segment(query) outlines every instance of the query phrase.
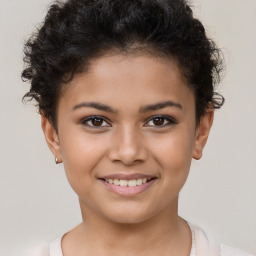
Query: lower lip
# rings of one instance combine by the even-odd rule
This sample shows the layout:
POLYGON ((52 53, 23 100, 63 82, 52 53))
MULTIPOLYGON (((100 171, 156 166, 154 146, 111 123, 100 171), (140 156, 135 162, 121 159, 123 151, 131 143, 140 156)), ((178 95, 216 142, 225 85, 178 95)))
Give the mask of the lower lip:
POLYGON ((157 179, 153 179, 141 185, 134 186, 132 187, 124 186, 124 187, 122 186, 111 184, 103 180, 100 180, 107 188, 116 193, 125 196, 131 196, 136 195, 145 191, 151 187, 152 185, 156 180, 157 179))

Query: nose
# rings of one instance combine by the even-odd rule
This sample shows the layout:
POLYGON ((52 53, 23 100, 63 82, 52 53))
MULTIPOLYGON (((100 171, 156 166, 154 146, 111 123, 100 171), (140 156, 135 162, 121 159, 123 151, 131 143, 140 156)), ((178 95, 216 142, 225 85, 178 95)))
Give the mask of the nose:
POLYGON ((127 165, 133 165, 137 163, 146 161, 146 160, 148 156, 148 152, 143 139, 143 135, 136 128, 128 127, 119 127, 113 135, 110 147, 108 152, 108 156, 111 161, 124 163, 122 164, 127 165))

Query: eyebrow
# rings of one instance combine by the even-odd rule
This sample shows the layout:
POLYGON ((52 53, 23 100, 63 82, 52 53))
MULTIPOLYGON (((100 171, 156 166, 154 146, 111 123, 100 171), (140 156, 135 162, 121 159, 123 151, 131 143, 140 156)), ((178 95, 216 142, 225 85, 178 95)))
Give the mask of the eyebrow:
MULTIPOLYGON (((139 111, 141 113, 162 109, 168 107, 174 107, 180 109, 182 109, 182 105, 176 102, 170 101, 163 101, 165 102, 160 102, 155 104, 147 105, 143 107, 140 108, 139 111)), ((104 104, 95 102, 83 102, 74 106, 73 109, 74 110, 84 107, 94 108, 99 110, 108 112, 113 113, 117 113, 117 110, 114 109, 104 104)))
POLYGON ((150 111, 152 111, 162 109, 168 107, 174 107, 180 109, 182 109, 182 105, 176 102, 170 101, 164 101, 166 102, 161 102, 154 104, 145 106, 141 108, 140 108, 139 112, 144 113, 150 111))
POLYGON ((74 106, 73 109, 74 110, 84 107, 88 107, 93 108, 104 111, 114 113, 118 112, 117 111, 110 107, 104 104, 95 102, 83 102, 81 103, 80 103, 74 106))

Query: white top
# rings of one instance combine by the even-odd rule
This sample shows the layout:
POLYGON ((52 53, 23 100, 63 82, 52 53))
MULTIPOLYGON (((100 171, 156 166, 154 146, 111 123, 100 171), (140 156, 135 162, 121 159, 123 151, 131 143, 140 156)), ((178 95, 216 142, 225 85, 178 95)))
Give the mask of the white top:
MULTIPOLYGON (((223 245, 218 244, 213 240, 208 237, 203 230, 198 227, 194 226, 189 223, 188 223, 191 229, 192 235, 192 246, 190 254, 190 256, 254 256, 249 254, 248 254, 238 249, 223 245)), ((63 235, 50 243, 49 253, 48 255, 51 256, 63 256, 62 252, 61 243, 61 242, 63 235)))

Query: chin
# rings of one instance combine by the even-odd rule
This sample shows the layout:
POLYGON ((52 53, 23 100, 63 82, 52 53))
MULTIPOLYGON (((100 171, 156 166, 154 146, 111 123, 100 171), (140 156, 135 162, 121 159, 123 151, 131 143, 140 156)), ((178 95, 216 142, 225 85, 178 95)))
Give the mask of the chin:
POLYGON ((112 218, 111 221, 118 224, 129 225, 131 225, 140 224, 147 220, 149 218, 142 218, 141 216, 141 218, 130 216, 124 217, 126 216, 122 216, 118 218, 112 218))
POLYGON ((147 211, 143 211, 141 208, 140 211, 137 207, 137 209, 130 209, 128 210, 124 208, 122 211, 115 210, 117 211, 108 214, 108 220, 109 218, 112 222, 122 224, 137 224, 142 223, 146 221, 151 218, 152 218, 153 214, 149 214, 149 212, 147 211))

